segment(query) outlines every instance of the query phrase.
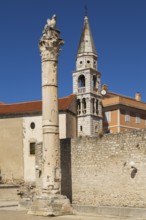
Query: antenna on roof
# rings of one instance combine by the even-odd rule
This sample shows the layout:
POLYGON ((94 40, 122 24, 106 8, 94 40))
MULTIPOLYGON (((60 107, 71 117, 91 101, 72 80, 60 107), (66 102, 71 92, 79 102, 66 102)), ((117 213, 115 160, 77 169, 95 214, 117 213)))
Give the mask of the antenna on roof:
POLYGON ((86 3, 84 7, 85 11, 85 16, 89 15, 88 14, 88 9, 86 3))

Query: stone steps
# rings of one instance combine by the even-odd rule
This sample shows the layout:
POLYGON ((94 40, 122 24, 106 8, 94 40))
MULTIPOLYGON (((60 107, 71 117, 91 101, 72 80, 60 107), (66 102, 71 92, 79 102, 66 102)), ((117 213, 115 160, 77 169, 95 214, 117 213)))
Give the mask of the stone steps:
POLYGON ((17 189, 18 191, 20 187, 18 185, 8 184, 0 184, 0 210, 3 209, 12 209, 18 207, 19 196, 17 194, 17 189))
POLYGON ((0 210, 7 207, 7 208, 10 207, 18 207, 18 201, 13 200, 15 201, 11 200, 0 200, 0 210))
POLYGON ((142 220, 146 219, 146 208, 126 207, 121 207, 103 206, 98 206, 100 207, 93 206, 81 205, 77 205, 73 204, 72 206, 75 212, 75 213, 87 215, 103 216, 107 216, 111 217, 120 218, 120 219, 125 218, 134 219, 132 218, 144 219, 142 220))

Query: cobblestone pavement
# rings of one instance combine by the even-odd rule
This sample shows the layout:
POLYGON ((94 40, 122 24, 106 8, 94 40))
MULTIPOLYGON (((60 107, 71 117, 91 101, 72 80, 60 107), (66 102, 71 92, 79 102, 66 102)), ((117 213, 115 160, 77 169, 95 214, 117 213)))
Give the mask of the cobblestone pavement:
MULTIPOLYGON (((12 211, 4 210, 0 210, 0 220, 137 220, 133 218, 128 218, 112 217, 95 216, 86 216, 88 215, 83 216, 79 215, 75 215, 55 217, 47 217, 35 216, 26 214, 26 212, 22 211, 12 211)), ((145 219, 140 219, 143 220, 145 219)))

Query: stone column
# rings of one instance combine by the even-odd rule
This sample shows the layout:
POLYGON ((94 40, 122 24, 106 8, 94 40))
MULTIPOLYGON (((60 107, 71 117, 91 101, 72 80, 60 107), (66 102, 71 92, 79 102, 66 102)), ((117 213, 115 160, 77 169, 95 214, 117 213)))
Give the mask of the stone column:
POLYGON ((47 189, 54 193, 60 191, 60 165, 59 144, 59 127, 58 104, 58 63, 57 65, 60 45, 64 43, 59 37, 60 32, 54 28, 50 27, 51 26, 46 25, 43 32, 43 35, 40 40, 39 46, 41 55, 42 63, 42 121, 43 143, 43 159, 42 182, 42 188, 47 189))
MULTIPOLYGON (((43 31, 43 34, 40 40, 39 45, 41 55, 42 63, 42 122, 43 144, 43 149, 41 169, 41 180, 42 182, 40 190, 37 188, 35 197, 31 207, 28 212, 28 214, 40 215, 45 216, 54 216, 67 214, 71 214, 72 212, 69 201, 66 196, 60 195, 61 187, 60 157, 59 140, 59 126, 58 103, 58 70, 57 72, 58 64, 58 57, 60 49, 60 45, 63 45, 63 40, 59 38, 60 32, 55 28, 56 22, 56 17, 55 14, 52 18, 52 20, 48 19, 43 31)), ((39 184, 36 185, 39 187, 39 184)))

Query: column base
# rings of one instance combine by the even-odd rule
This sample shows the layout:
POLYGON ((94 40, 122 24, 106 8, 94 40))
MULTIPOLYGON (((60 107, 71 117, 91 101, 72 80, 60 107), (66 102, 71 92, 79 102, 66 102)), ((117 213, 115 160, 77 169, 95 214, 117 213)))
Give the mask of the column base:
POLYGON ((40 216, 53 216, 68 215, 73 214, 72 207, 71 207, 69 199, 65 196, 58 194, 49 194, 45 195, 41 194, 43 195, 36 196, 33 202, 31 207, 28 211, 28 215, 29 214, 40 216))

